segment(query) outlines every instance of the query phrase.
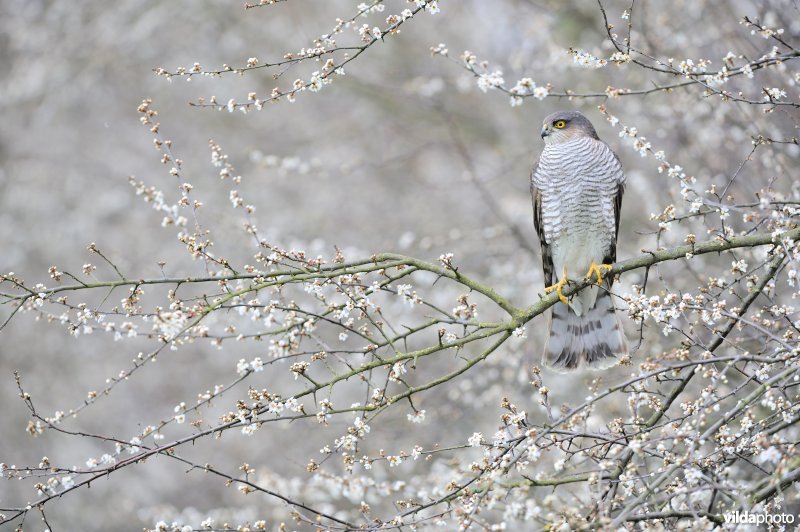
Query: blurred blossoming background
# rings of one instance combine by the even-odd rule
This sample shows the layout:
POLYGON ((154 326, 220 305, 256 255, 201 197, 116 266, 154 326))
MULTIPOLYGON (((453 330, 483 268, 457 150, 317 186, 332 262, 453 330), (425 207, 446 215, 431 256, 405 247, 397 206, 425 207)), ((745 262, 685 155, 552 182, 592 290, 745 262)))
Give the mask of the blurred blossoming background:
POLYGON ((4 432, 0 449, 0 519, 38 529, 223 528, 223 524, 258 529, 370 526, 506 527, 581 526, 594 519, 616 526, 722 524, 722 512, 740 510, 797 512, 798 251, 795 234, 799 209, 800 8, 793 1, 738 2, 416 1, 287 0, 246 8, 236 2, 50 2, 6 0, 0 7, 0 108, 0 214, 2 321, 13 316, 0 333, 0 386, 4 432), (621 159, 628 175, 618 258, 639 257, 642 251, 764 234, 774 237, 724 254, 685 254, 626 272, 615 286, 634 346, 632 361, 603 373, 555 374, 538 368, 545 319, 538 308, 523 321, 515 312, 540 302, 541 266, 532 224, 528 175, 540 147, 541 118, 568 107, 583 110, 621 159), (321 276, 317 256, 331 269, 363 260, 361 276, 345 269, 321 276), (125 285, 83 291, 81 284, 133 279, 125 285), (290 271, 285 280, 251 289, 274 271, 290 271), (181 441, 172 459, 154 448, 181 441), (210 283, 162 282, 191 277, 211 279, 210 283), (86 487, 75 485, 108 470, 86 487))

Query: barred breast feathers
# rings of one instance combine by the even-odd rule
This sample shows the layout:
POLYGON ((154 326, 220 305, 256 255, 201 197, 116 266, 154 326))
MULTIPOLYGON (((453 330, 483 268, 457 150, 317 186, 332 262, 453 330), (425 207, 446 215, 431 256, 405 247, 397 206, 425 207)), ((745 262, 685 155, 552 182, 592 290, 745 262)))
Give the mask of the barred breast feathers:
POLYGON ((601 229, 603 233, 615 234, 615 217, 613 199, 625 179, 621 166, 613 151, 603 142, 584 136, 569 142, 546 146, 541 155, 537 169, 533 176, 534 183, 542 195, 542 219, 545 236, 550 241, 558 239, 566 227, 580 232, 601 229))

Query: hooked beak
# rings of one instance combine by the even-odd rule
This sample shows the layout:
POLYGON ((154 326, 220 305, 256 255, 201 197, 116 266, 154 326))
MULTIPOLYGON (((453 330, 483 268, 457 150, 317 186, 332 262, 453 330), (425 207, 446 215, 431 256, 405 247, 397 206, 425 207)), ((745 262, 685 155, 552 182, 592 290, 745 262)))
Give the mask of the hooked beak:
POLYGON ((540 134, 541 132, 541 136, 544 140, 544 138, 550 135, 551 131, 549 127, 549 125, 545 124, 542 128, 540 134))

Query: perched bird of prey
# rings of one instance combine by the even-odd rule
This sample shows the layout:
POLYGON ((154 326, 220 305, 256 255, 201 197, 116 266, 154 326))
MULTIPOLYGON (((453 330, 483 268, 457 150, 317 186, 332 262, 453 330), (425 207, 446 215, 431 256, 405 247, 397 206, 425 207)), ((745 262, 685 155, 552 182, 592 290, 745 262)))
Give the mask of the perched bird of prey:
MULTIPOLYGON (((531 174, 531 190, 533 198, 534 222, 541 244, 546 293, 557 292, 561 302, 551 307, 548 338, 546 342, 543 359, 545 364, 557 370, 570 370, 585 366, 598 369, 610 367, 629 352, 621 324, 617 317, 610 292, 602 285, 603 275, 616 259, 616 247, 625 177, 619 159, 606 143, 600 140, 591 122, 578 111, 560 111, 545 117, 541 133, 545 146, 531 174), (596 283, 567 299, 562 292, 567 282, 585 278, 596 279, 596 283)), ((614 278, 607 278, 607 288, 611 287, 614 278)))

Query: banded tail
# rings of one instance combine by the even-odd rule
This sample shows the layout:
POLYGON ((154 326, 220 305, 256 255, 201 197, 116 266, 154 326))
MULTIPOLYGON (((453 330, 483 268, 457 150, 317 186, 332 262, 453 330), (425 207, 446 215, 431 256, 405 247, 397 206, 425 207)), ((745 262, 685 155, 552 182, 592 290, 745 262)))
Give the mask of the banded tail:
POLYGON ((615 365, 619 359, 628 355, 628 346, 621 323, 616 314, 611 295, 608 291, 599 289, 594 305, 578 316, 572 306, 559 303, 552 307, 549 322, 549 336, 546 342, 543 360, 544 364, 558 371, 564 372, 577 369, 585 366, 591 369, 604 369, 615 365))

